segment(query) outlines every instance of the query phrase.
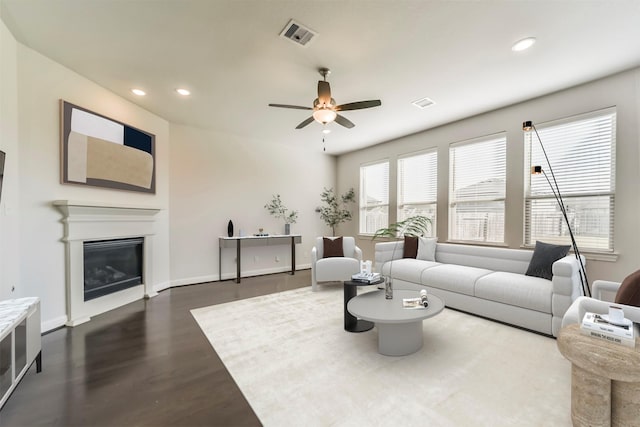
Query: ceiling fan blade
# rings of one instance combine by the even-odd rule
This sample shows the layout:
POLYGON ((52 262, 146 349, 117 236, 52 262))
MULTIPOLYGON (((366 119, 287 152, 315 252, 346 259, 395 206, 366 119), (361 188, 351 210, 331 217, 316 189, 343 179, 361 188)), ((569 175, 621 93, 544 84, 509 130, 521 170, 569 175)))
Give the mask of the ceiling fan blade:
POLYGON ((330 87, 329 82, 323 81, 318 81, 318 98, 319 104, 321 104, 330 105, 331 101, 331 91, 330 87))
POLYGON ((295 129, 300 129, 308 125, 314 121, 313 115, 299 124, 295 129))
POLYGON ((345 127, 350 129, 354 127, 356 125, 343 116, 339 114, 338 114, 335 119, 335 122, 345 127))
POLYGON ((274 107, 283 108, 296 109, 309 110, 313 110, 313 108, 309 107, 292 105, 284 104, 268 104, 269 106, 274 107))
POLYGON ((368 101, 362 101, 343 104, 336 106, 334 110, 339 111, 355 110, 376 107, 381 105, 381 100, 370 100, 368 101))

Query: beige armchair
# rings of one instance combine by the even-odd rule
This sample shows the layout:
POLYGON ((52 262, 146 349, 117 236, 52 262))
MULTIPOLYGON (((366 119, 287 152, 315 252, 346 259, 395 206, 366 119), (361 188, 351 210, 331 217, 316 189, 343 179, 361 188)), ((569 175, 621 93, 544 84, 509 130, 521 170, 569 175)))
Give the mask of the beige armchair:
POLYGON ((342 247, 344 257, 324 257, 324 244, 323 237, 317 237, 316 244, 312 249, 311 255, 312 281, 312 291, 316 291, 318 283, 325 282, 345 281, 350 280, 352 275, 360 272, 360 263, 362 260, 362 252, 360 248, 356 246, 354 237, 344 236, 342 247))
POLYGON ((592 297, 580 296, 572 304, 565 314, 562 321, 562 327, 575 323, 580 324, 586 312, 590 312, 602 314, 607 314, 610 305, 614 305, 623 309, 625 317, 636 323, 640 323, 640 307, 613 303, 613 299, 621 284, 620 282, 616 282, 600 280, 593 281, 592 297))

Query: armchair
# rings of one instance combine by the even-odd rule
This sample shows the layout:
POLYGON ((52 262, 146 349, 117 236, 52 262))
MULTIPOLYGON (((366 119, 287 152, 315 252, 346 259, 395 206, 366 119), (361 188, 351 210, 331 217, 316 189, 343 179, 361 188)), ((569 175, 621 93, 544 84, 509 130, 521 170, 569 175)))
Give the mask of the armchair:
POLYGON ((593 297, 580 296, 572 304, 566 312, 562 321, 562 328, 575 323, 580 324, 586 312, 592 312, 602 314, 607 314, 610 305, 614 305, 622 308, 624 312, 625 317, 636 323, 640 323, 640 307, 615 303, 605 299, 610 293, 614 297, 621 285, 621 282, 616 282, 601 280, 597 280, 593 282, 593 297))
POLYGON ((356 246, 354 237, 346 236, 342 238, 343 243, 342 247, 344 256, 340 257, 336 256, 324 258, 324 242, 323 237, 317 237, 316 244, 312 249, 311 258, 312 291, 316 291, 318 283, 322 282, 341 281, 350 280, 352 275, 360 272, 360 263, 362 260, 362 252, 360 248, 356 246))

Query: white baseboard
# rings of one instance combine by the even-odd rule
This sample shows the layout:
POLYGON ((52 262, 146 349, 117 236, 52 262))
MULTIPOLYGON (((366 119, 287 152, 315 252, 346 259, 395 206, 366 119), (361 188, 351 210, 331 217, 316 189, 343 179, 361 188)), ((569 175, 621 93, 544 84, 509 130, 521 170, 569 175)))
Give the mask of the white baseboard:
POLYGON ((43 333, 56 329, 65 325, 68 319, 68 318, 65 314, 64 316, 60 316, 53 319, 48 320, 41 322, 41 332, 43 333))
POLYGON ((168 281, 160 283, 154 285, 153 288, 155 292, 159 292, 166 289, 170 288, 173 286, 171 281, 168 281))
MULTIPOLYGON (((173 280, 170 283, 170 287, 175 287, 195 284, 220 281, 220 277, 217 273, 213 275, 197 276, 173 280)), ((286 272, 290 271, 290 267, 276 267, 257 270, 243 271, 241 276, 242 278, 286 272)), ((222 281, 236 279, 236 274, 234 273, 222 273, 222 281)), ((296 271, 311 269, 311 264, 296 265, 296 271)), ((157 286, 156 290, 160 290, 157 286)))

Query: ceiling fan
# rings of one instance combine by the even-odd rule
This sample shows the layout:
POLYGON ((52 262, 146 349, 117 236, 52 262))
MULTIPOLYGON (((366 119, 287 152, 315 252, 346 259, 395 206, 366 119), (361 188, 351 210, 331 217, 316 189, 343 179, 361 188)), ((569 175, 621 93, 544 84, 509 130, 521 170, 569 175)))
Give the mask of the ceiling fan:
POLYGON ((326 124, 333 121, 347 128, 352 128, 356 125, 343 116, 337 113, 343 111, 356 110, 376 107, 381 105, 381 100, 375 100, 361 101, 337 105, 335 101, 331 96, 331 91, 329 83, 325 78, 332 72, 327 68, 321 68, 317 71, 323 76, 323 80, 318 81, 318 96, 313 102, 313 107, 309 107, 283 104, 268 104, 269 106, 283 108, 309 110, 313 110, 312 116, 308 118, 299 124, 295 129, 300 129, 308 125, 315 120, 322 124, 326 124))

